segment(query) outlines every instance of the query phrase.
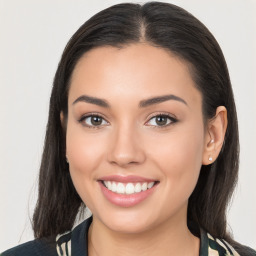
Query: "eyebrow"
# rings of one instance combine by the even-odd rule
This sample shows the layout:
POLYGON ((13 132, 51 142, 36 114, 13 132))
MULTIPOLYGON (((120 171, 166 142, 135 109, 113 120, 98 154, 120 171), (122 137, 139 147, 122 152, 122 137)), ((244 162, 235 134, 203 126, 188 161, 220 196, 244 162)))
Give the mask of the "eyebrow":
MULTIPOLYGON (((147 99, 142 100, 140 101, 138 106, 141 108, 142 108, 157 104, 170 100, 173 100, 184 103, 186 105, 188 105, 186 101, 183 99, 179 97, 172 94, 168 95, 166 95, 154 97, 147 99)), ((110 108, 110 104, 106 100, 90 96, 86 95, 82 95, 76 99, 72 104, 73 105, 79 102, 86 102, 92 104, 93 104, 106 108, 110 108)))
POLYGON ((145 107, 156 104, 164 102, 169 100, 173 100, 181 102, 185 104, 186 105, 188 105, 186 101, 183 99, 179 97, 172 94, 168 95, 166 95, 154 97, 140 101, 139 105, 140 109, 141 107, 145 107))

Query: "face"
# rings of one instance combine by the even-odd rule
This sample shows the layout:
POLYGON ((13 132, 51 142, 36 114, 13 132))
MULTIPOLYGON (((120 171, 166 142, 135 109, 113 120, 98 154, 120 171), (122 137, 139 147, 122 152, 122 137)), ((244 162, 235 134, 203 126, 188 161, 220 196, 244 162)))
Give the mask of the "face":
POLYGON ((93 213, 94 221, 98 221, 111 230, 131 233, 142 232, 160 225, 170 223, 186 223, 186 215, 188 200, 197 182, 204 152, 205 136, 202 112, 202 98, 200 92, 196 89, 186 64, 163 49, 140 43, 127 46, 121 49, 108 46, 94 49, 88 52, 80 59, 73 72, 68 101, 68 115, 66 139, 66 152, 69 163, 71 176, 75 187, 81 198, 93 213))

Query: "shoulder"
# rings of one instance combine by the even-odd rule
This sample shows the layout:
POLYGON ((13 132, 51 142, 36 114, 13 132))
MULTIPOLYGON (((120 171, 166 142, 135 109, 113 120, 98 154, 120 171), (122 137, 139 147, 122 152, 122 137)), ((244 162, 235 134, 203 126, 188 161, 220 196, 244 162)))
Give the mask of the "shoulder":
POLYGON ((92 216, 91 216, 73 229, 71 232, 68 232, 64 234, 62 234, 56 237, 57 249, 58 256, 66 255, 68 256, 72 255, 73 256, 78 256, 83 255, 87 256, 88 254, 88 250, 87 246, 88 242, 88 233, 89 227, 92 221, 92 216))
POLYGON ((214 238, 208 233, 206 233, 207 238, 205 242, 207 241, 208 253, 209 256, 221 255, 234 256, 256 256, 256 251, 249 247, 240 245, 241 244, 236 243, 236 244, 232 246, 226 241, 222 239, 214 238))
POLYGON ((52 237, 37 239, 27 242, 7 250, 0 254, 0 256, 53 256, 70 255, 74 256, 83 255, 87 255, 87 235, 89 227, 92 221, 92 217, 90 217, 77 226, 71 231, 52 237))
POLYGON ((6 252, 1 253, 0 256, 33 256, 31 255, 43 256, 47 255, 48 256, 57 256, 55 238, 51 237, 53 238, 48 238, 36 239, 22 244, 14 247, 5 251, 6 252))

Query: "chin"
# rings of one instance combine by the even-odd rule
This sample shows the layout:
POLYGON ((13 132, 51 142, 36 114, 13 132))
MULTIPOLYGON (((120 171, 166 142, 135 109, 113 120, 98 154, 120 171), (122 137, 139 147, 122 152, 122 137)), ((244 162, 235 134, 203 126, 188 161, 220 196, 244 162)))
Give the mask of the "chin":
POLYGON ((157 223, 156 222, 155 218, 147 218, 147 216, 145 216, 145 213, 141 214, 135 213, 130 211, 128 214, 128 212, 124 213, 125 212, 117 212, 114 214, 106 214, 100 218, 101 222, 112 231, 117 232, 129 234, 140 233, 148 230, 157 223))
POLYGON ((115 232, 129 234, 136 234, 144 232, 148 230, 149 228, 149 226, 148 225, 144 225, 138 221, 135 221, 131 222, 119 222, 109 223, 108 228, 115 232))

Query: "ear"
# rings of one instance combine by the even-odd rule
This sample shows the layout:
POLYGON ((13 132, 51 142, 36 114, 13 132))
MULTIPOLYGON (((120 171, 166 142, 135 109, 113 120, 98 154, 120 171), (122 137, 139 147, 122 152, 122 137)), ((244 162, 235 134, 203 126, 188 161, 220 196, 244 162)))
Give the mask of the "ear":
POLYGON ((209 121, 207 125, 206 130, 204 148, 202 162, 203 165, 208 165, 213 163, 217 158, 220 152, 223 145, 226 131, 228 122, 227 117, 227 110, 224 106, 220 106, 216 109, 216 113, 215 117, 210 120, 209 121))
POLYGON ((61 111, 60 114, 60 119, 62 128, 64 133, 66 133, 67 125, 67 116, 66 118, 63 111, 61 111))
MULTIPOLYGON (((61 110, 60 115, 61 126, 64 134, 66 133, 66 126, 67 126, 63 111, 62 112, 61 110)), ((67 153, 66 155, 66 159, 67 163, 68 163, 67 153)))
POLYGON ((64 114, 62 110, 60 113, 60 119, 62 128, 66 127, 64 125, 64 114))

